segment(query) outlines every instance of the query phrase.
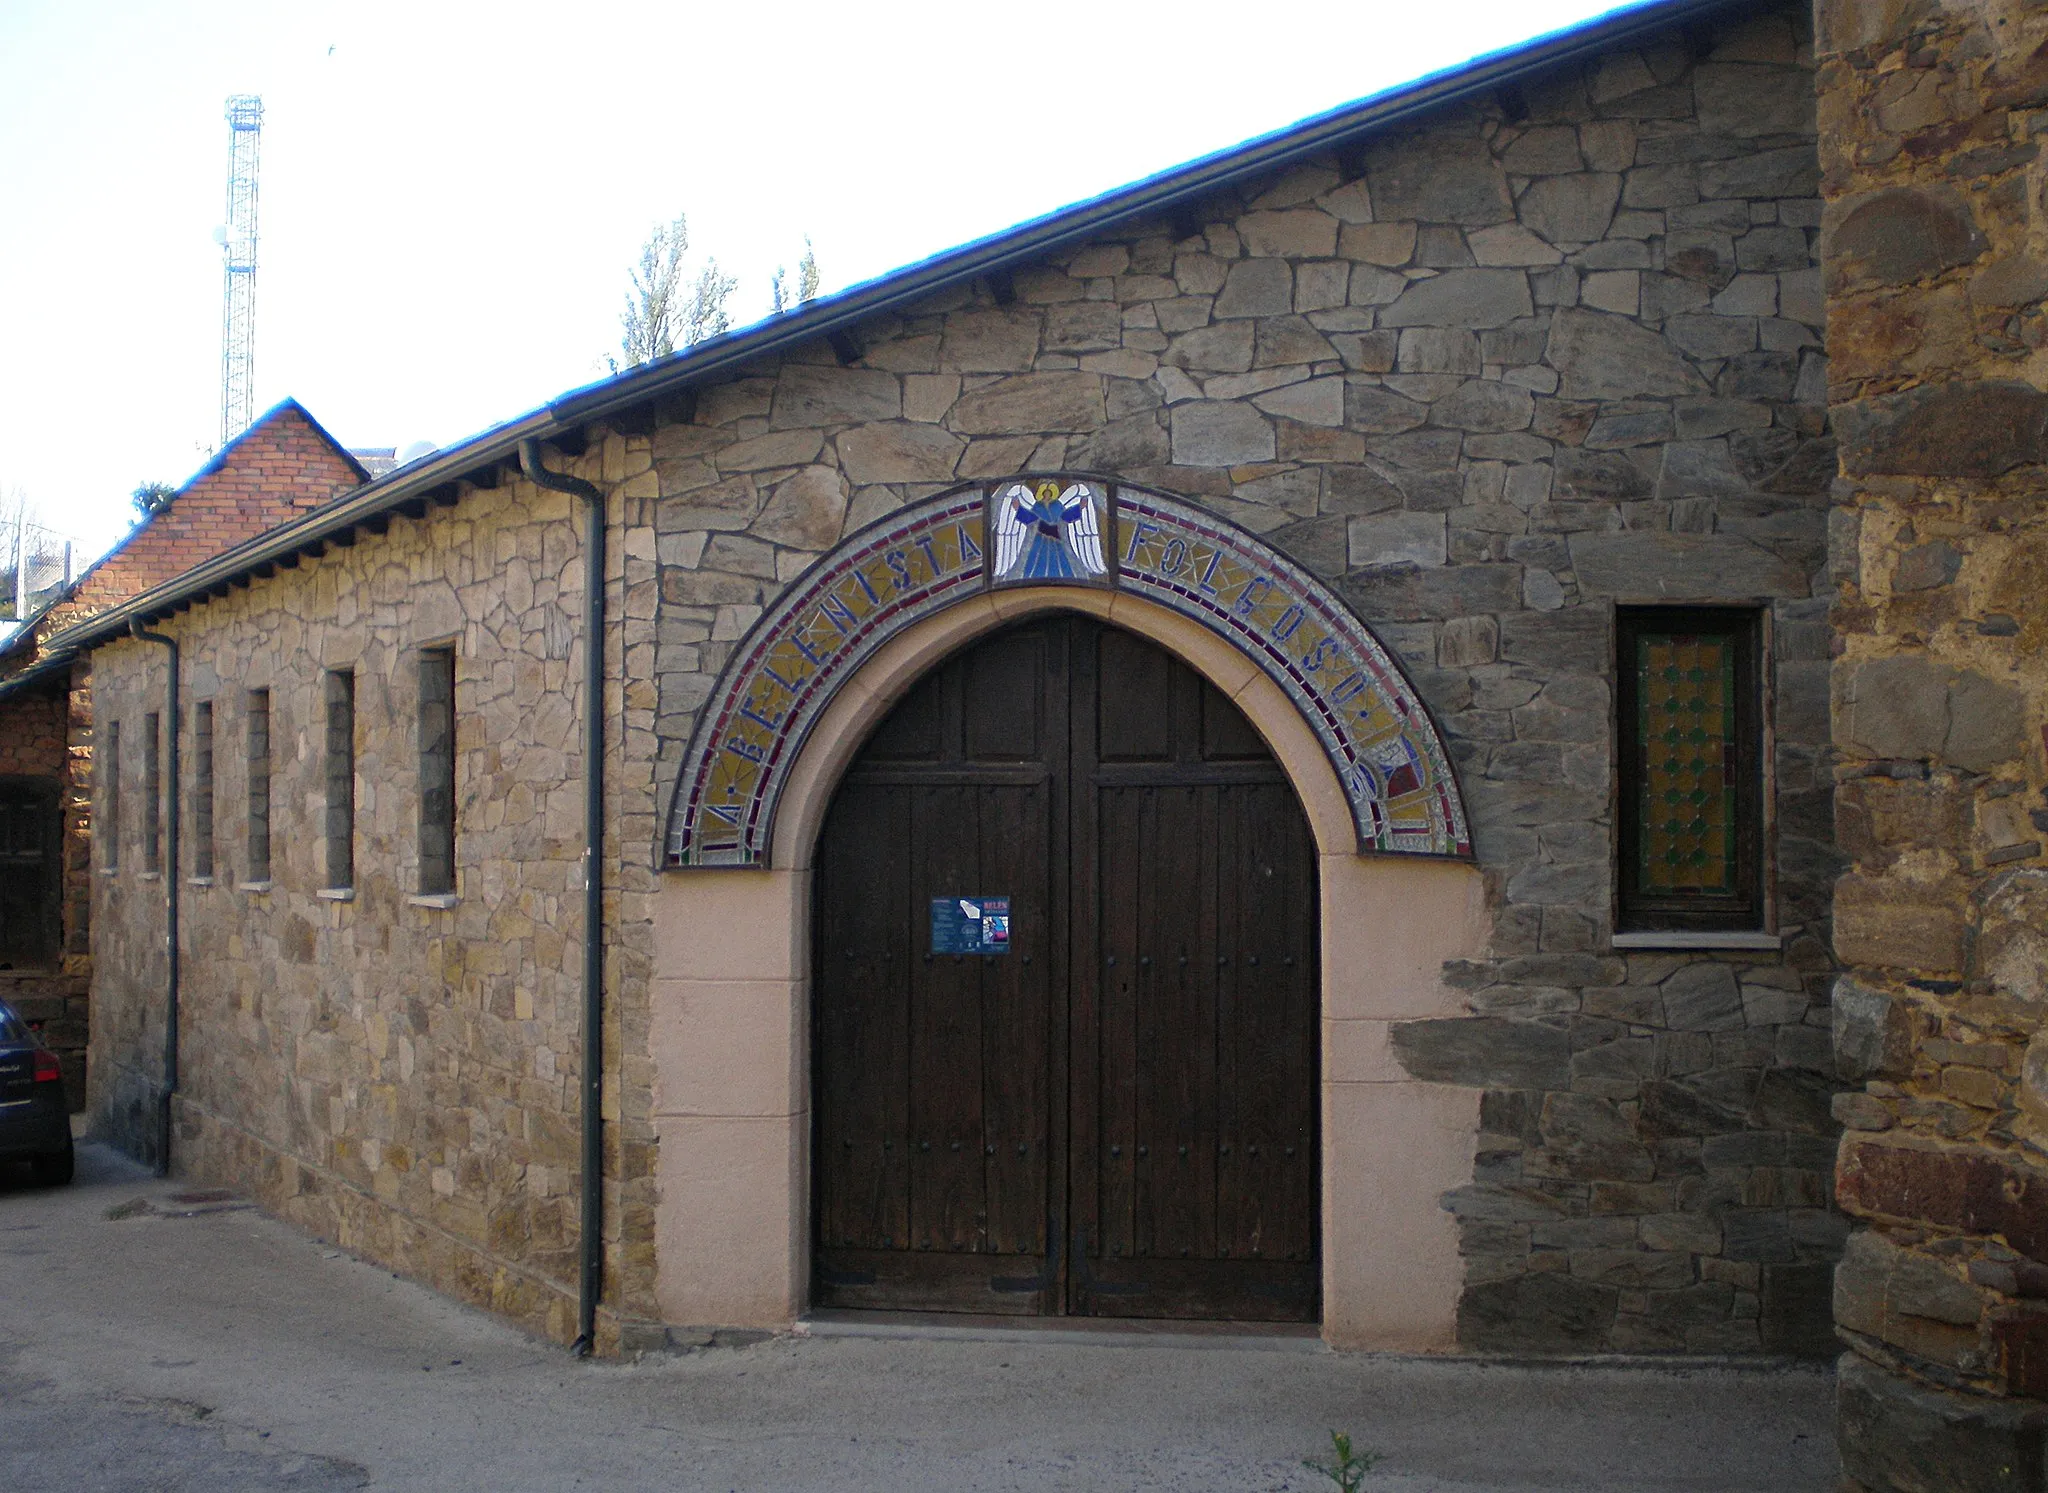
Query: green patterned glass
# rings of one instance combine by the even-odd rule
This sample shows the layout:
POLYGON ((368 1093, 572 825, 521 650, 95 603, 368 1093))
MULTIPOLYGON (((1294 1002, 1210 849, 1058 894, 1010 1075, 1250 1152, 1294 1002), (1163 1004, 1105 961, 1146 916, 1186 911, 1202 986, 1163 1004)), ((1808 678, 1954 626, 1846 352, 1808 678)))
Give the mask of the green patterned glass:
POLYGON ((1639 890, 1648 894, 1729 893, 1737 890, 1737 802, 1735 781, 1736 661, 1732 638, 1680 633, 1639 633, 1635 660, 1639 739, 1644 758, 1639 779, 1639 890))

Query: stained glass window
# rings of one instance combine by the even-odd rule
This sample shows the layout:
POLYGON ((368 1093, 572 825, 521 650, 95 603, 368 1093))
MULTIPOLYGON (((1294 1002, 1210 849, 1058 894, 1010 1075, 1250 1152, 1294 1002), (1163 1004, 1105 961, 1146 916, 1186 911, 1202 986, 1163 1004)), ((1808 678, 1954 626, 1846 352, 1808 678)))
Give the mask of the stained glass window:
POLYGON ((1757 620, 1754 613, 1715 609, 1630 608, 1619 614, 1623 796, 1622 924, 1629 929, 1752 928, 1759 926, 1760 760, 1756 687, 1757 620))

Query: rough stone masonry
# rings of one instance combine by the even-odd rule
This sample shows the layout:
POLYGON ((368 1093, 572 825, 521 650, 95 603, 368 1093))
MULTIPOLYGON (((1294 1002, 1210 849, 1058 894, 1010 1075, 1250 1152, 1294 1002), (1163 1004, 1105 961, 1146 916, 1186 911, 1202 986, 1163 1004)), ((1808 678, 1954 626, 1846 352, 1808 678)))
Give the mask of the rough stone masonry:
POLYGON ((1846 967, 1833 997, 1838 1065, 1864 1088, 1840 1096, 1839 1202, 1867 1224, 1851 1241, 1836 1280, 1835 1315, 1852 1352, 1841 1361, 1841 1435, 1845 1469, 1867 1489, 2042 1488, 2048 1375, 2048 1038, 2039 1033, 2048 986, 2048 805, 2042 712, 2048 691, 2048 522, 2040 505, 2048 421, 2048 225, 2042 141, 2048 130, 2048 12, 2027 3, 1822 0, 1819 78, 1832 400, 1845 473, 1834 514, 1836 829, 1850 868, 1836 886, 1835 945, 1846 967))
POLYGON ((1337 587, 1405 660, 1453 742, 1495 914, 1492 957, 1450 972, 1469 993, 1470 1016, 1400 1029, 1396 1049, 1415 1076, 1487 1090, 1476 1174, 1445 1202, 1459 1217, 1468 1267, 1460 1335, 1471 1348, 1550 1351, 1829 1350, 1826 1286, 1843 1227, 1827 1201, 1833 1139, 1828 1018, 1825 515, 1836 454, 1827 436, 1812 85, 1805 13, 1789 8, 1570 67, 1507 99, 1445 111, 1408 132, 1204 205, 1193 227, 1144 222, 1014 277, 1014 301, 968 286, 865 328, 850 367, 824 346, 705 393, 691 423, 658 430, 651 449, 663 610, 657 652, 663 801, 696 712, 737 641, 781 586, 851 528, 963 479, 1062 468, 1104 471, 1185 495, 1254 530, 1337 587), (1613 601, 1764 602, 1774 631, 1777 950, 1743 955, 1613 951, 1613 601))
MULTIPOLYGON (((1214 198, 1183 219, 1134 221, 1007 277, 957 286, 699 390, 689 411, 598 430, 572 469, 610 489, 616 542, 609 996, 607 1344, 653 1315, 655 1100, 648 1044, 657 823, 697 714, 738 641, 782 588, 857 527, 947 486, 1029 470, 1090 470, 1170 490, 1250 528, 1338 588, 1406 663, 1451 741, 1471 808, 1494 933, 1487 957, 1451 969, 1469 1014, 1401 1028, 1396 1051, 1414 1076, 1485 1091, 1473 1177, 1442 1201, 1459 1219, 1467 1270, 1459 1333, 1469 1348, 1523 1352, 1829 1350, 1827 1282, 1845 1230, 1828 1197, 1835 1138, 1830 1017, 1827 499, 1837 460, 1828 427, 1811 46, 1804 8, 1761 6, 1559 70, 1214 198), (1772 945, 1740 950, 1614 947, 1614 604, 1742 603, 1768 612, 1772 945)), ((505 475, 162 624, 185 644, 190 698, 216 701, 222 870, 186 903, 189 1074, 179 1136, 193 1170, 246 1182, 289 1218, 544 1330, 566 1335, 573 1292, 574 895, 576 533, 569 506, 505 475), (411 648, 456 642, 459 906, 410 900, 411 648), (321 898, 312 815, 320 801, 319 671, 356 669, 362 830, 354 901, 321 898), (262 888, 236 886, 242 695, 269 688, 279 865, 262 888)), ((118 1132, 138 1127, 160 1030, 161 912, 129 870, 97 879, 95 1107, 118 1132)), ((116 641, 95 656, 96 711, 133 721, 162 691, 157 650, 116 641)))

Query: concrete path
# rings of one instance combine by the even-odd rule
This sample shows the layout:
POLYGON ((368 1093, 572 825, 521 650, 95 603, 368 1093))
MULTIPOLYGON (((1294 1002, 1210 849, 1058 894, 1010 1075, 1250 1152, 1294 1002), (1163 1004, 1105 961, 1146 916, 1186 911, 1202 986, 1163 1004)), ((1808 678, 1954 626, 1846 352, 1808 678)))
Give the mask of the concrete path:
POLYGON ((179 1190, 97 1147, 83 1148, 77 1185, 46 1192, 0 1177, 0 1427, 8 1487, 67 1490, 475 1490, 652 1489, 675 1490, 1301 1490, 1335 1487, 1301 1466, 1338 1427, 1385 1456, 1364 1487, 1388 1493, 1548 1490, 1822 1493, 1834 1487, 1829 1375, 1816 1369, 1526 1367, 1332 1354, 1299 1342, 1079 1341, 1054 1337, 801 1337, 629 1363, 585 1363, 245 1209, 179 1206, 179 1190))

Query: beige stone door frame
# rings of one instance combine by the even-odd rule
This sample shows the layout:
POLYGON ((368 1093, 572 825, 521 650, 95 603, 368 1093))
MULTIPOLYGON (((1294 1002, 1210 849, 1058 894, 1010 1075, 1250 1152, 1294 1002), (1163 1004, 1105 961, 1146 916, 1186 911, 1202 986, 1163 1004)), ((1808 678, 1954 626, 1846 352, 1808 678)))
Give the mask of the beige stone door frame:
POLYGON ((1391 1022, 1466 1014, 1441 977, 1443 961, 1480 954, 1488 936, 1481 876, 1474 864, 1402 855, 1360 855, 1350 807, 1324 750, 1287 695, 1249 658, 1211 629, 1136 595, 1062 586, 981 592, 904 628, 842 685, 795 760, 773 829, 772 870, 685 870, 665 874, 656 902, 656 961, 650 1039, 657 1135, 656 1292, 665 1321, 677 1326, 783 1328, 807 1308, 810 1226, 810 941, 812 854, 837 782, 871 729, 916 681, 947 656, 1000 625, 1056 610, 1088 614, 1147 638, 1183 659, 1236 703, 1261 731, 1298 793, 1317 845, 1322 928, 1323 1334, 1332 1345, 1406 1351, 1450 1350, 1462 1273, 1454 1223, 1440 1195, 1469 1181, 1478 1131, 1479 1091, 1412 1080, 1391 1054, 1391 1022))

